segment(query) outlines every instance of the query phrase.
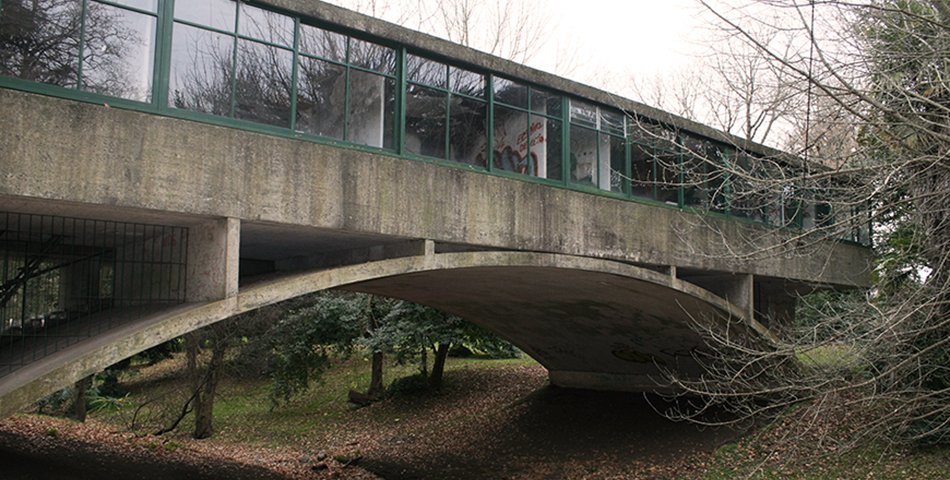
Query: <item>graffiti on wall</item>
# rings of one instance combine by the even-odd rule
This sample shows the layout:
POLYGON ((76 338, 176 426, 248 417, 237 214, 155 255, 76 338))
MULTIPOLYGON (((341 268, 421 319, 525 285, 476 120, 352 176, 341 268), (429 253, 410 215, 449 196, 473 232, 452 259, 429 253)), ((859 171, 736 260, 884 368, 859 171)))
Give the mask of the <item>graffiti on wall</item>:
MULTIPOLYGON (((530 127, 530 134, 527 125, 527 113, 519 112, 504 121, 497 124, 493 132, 493 168, 533 176, 546 177, 547 171, 546 157, 547 143, 546 133, 547 127, 545 118, 533 118, 530 127)), ((482 146, 476 158, 476 164, 486 164, 487 143, 482 146)))

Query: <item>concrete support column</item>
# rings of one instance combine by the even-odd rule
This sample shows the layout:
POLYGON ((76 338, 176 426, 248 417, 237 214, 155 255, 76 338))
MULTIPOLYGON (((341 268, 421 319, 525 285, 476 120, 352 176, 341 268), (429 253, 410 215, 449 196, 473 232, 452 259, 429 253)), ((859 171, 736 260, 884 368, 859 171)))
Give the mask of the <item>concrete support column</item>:
POLYGON ((725 284, 726 290, 724 297, 730 302, 743 310, 749 319, 754 318, 755 297, 754 292, 754 276, 750 274, 744 275, 735 275, 735 281, 725 284))
POLYGON ((240 233, 240 219, 226 218, 189 229, 188 242, 188 267, 186 299, 190 302, 199 302, 220 300, 238 296, 238 286, 240 233))

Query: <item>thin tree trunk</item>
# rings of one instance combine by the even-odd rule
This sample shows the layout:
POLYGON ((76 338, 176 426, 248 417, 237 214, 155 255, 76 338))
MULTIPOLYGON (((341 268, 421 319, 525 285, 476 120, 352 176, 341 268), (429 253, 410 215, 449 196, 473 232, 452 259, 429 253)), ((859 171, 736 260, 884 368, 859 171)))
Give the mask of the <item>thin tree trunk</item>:
POLYGON ((450 343, 439 344, 439 345, 436 351, 434 363, 429 381, 430 388, 437 390, 441 388, 445 362, 450 347, 450 343))
POLYGON ((371 383, 367 395, 374 397, 380 397, 384 390, 383 366, 384 358, 384 352, 374 352, 372 358, 372 370, 371 383))
POLYGON ((195 429, 193 437, 197 439, 210 438, 214 434, 213 423, 213 410, 217 384, 219 383, 223 361, 226 351, 227 339, 216 339, 212 348, 212 355, 206 373, 206 381, 199 387, 201 391, 196 398, 197 402, 195 406, 195 429))
POLYGON ((86 402, 86 391, 91 383, 93 377, 89 376, 77 381, 74 386, 75 393, 74 398, 74 419, 80 423, 84 423, 87 415, 86 402))
POLYGON ((427 352, 427 348, 423 346, 421 354, 421 372, 424 378, 428 378, 427 352))

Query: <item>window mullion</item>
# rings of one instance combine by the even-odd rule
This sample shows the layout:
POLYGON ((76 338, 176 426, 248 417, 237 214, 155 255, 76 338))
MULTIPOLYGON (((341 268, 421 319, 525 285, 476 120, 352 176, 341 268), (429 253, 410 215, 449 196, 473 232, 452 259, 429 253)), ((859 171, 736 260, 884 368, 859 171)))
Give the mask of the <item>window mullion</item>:
POLYGON ((170 64, 174 26, 174 0, 164 0, 159 4, 156 28, 156 44, 153 62, 153 90, 152 103, 159 109, 167 108, 169 100, 170 76, 170 64))
POLYGON ((299 59, 300 20, 300 17, 294 17, 294 37, 292 57, 291 81, 290 100, 289 127, 292 132, 296 130, 296 112, 297 102, 299 59))
POLYGON ((396 50, 397 60, 396 69, 395 102, 394 149, 398 155, 405 155, 406 118, 407 76, 407 52, 405 47, 401 47, 396 50))
POLYGON ((233 37, 233 46, 231 72, 230 106, 229 118, 235 118, 236 94, 236 88, 237 84, 239 49, 238 27, 240 20, 240 4, 235 1, 235 21, 232 35, 233 37))
POLYGON ((570 132, 571 128, 570 115, 570 101, 567 96, 562 96, 561 99, 561 138, 562 146, 561 151, 562 185, 569 185, 571 182, 571 172, 570 157, 571 153, 570 132))
POLYGON ((86 19, 88 11, 88 0, 82 0, 81 11, 79 42, 77 65, 76 89, 81 91, 83 88, 83 72, 85 40, 85 35, 86 19))
POLYGON ((494 132, 495 128, 494 119, 495 104, 494 91, 494 74, 489 74, 487 77, 487 122, 488 126, 486 134, 487 140, 486 150, 487 166, 486 164, 487 171, 492 172, 494 169, 494 132))

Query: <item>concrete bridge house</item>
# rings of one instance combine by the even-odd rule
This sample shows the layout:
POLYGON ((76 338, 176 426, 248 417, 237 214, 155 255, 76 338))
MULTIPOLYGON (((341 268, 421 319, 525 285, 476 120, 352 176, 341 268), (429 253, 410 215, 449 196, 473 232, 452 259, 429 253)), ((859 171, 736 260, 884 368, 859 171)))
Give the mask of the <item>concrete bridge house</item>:
POLYGON ((143 350, 233 315, 314 291, 338 288, 404 298, 454 313, 500 334, 546 366, 555 385, 626 390, 653 389, 660 366, 696 373, 691 354, 702 342, 688 326, 692 318, 732 322, 754 335, 769 335, 768 325, 792 318, 796 296, 817 289, 858 287, 868 284, 868 232, 862 222, 806 250, 793 248, 812 230, 850 215, 818 192, 741 195, 744 179, 802 169, 796 159, 626 99, 315 0, 59 0, 0 0, 0 415, 5 416, 39 398, 143 350))

